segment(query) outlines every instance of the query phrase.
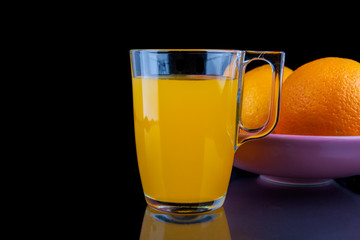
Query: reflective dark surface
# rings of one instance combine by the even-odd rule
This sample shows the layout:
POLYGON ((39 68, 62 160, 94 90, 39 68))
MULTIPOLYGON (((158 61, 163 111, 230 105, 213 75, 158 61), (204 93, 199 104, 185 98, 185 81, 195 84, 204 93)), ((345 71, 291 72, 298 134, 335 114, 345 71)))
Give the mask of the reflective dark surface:
POLYGON ((170 215, 155 211, 148 207, 145 210, 140 233, 140 239, 360 239, 360 195, 347 189, 335 181, 327 185, 306 187, 295 187, 275 184, 267 182, 252 174, 245 174, 235 169, 232 176, 226 200, 222 208, 205 214, 195 215, 170 215))
POLYGON ((360 239, 360 196, 342 187, 334 181, 329 185, 314 187, 293 187, 269 183, 259 178, 249 178, 247 179, 239 178, 232 181, 230 185, 227 198, 225 202, 224 207, 229 225, 230 232, 233 239, 360 239))

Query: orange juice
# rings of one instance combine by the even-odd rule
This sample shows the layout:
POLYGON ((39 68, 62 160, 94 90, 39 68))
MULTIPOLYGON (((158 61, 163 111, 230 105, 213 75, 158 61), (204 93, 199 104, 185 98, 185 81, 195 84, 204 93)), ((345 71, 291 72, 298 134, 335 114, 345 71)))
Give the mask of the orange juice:
POLYGON ((202 76, 176 75, 157 78, 133 78, 133 98, 135 134, 139 169, 144 192, 146 196, 159 201, 178 203, 191 203, 211 201, 222 198, 226 193, 232 167, 234 151, 237 81, 220 76, 202 76))

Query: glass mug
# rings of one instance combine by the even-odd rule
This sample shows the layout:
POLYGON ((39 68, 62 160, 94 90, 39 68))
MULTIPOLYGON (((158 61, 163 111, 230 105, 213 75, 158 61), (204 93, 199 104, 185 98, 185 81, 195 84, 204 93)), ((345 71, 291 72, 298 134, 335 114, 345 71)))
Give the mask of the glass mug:
POLYGON ((274 129, 278 118, 279 102, 285 53, 281 52, 255 51, 190 49, 160 49, 156 50, 130 50, 132 77, 134 120, 136 147, 140 176, 146 201, 150 207, 162 211, 176 213, 198 213, 216 209, 222 206, 225 198, 233 165, 234 151, 243 143, 249 140, 266 136, 274 129), (263 60, 272 66, 272 92, 267 122, 262 127, 255 129, 249 129, 241 123, 243 78, 247 64, 254 60, 263 60))

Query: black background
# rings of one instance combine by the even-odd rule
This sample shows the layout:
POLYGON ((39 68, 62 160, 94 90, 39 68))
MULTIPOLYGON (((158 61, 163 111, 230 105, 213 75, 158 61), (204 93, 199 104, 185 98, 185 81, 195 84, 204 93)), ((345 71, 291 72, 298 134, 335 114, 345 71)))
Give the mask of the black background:
POLYGON ((131 77, 129 49, 168 48, 263 50, 282 51, 286 53, 285 65, 294 70, 305 63, 318 58, 332 56, 349 58, 360 61, 357 15, 346 12, 338 12, 338 3, 333 11, 325 10, 325 16, 318 16, 318 11, 308 7, 305 12, 295 8, 287 9, 287 16, 283 10, 270 11, 264 4, 247 9, 242 1, 239 6, 215 3, 196 7, 194 3, 176 2, 170 3, 127 1, 111 5, 95 3, 63 4, 34 10, 24 8, 24 17, 7 18, 7 27, 12 29, 11 42, 3 46, 12 56, 6 61, 11 67, 9 72, 15 90, 11 91, 9 101, 15 103, 9 115, 14 124, 10 129, 11 137, 8 143, 21 142, 10 151, 16 169, 9 179, 17 185, 12 187, 16 206, 9 210, 21 209, 13 217, 18 218, 26 224, 36 223, 35 230, 50 230, 52 234, 63 234, 75 230, 79 236, 98 232, 103 239, 108 232, 129 239, 138 239, 146 205, 143 194, 137 164, 134 134, 131 77), (316 13, 319 22, 309 18, 309 12, 316 13), (40 216, 43 226, 33 220, 40 216), (297 11, 302 15, 288 18, 297 11), (18 26, 9 25, 17 20, 18 26), (133 235, 126 235, 134 231, 133 235))

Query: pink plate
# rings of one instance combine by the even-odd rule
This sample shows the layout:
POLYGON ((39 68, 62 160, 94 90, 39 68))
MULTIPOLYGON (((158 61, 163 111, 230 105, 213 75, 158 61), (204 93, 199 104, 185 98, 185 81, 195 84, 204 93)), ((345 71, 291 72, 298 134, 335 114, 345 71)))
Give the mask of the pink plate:
POLYGON ((262 178, 274 182, 290 184, 321 184, 329 182, 331 179, 345 177, 360 174, 360 136, 311 136, 293 135, 271 134, 266 137, 261 139, 249 141, 240 146, 235 154, 234 166, 244 170, 260 174, 262 178))

